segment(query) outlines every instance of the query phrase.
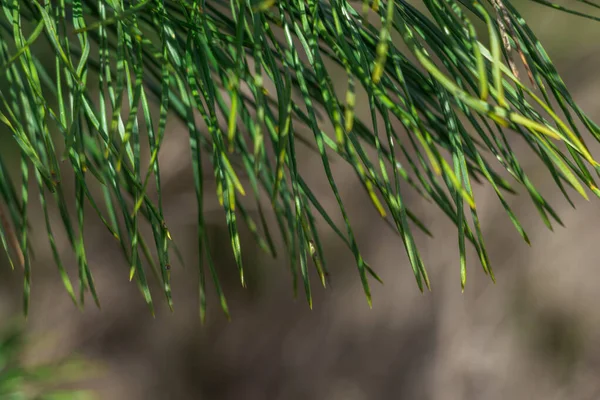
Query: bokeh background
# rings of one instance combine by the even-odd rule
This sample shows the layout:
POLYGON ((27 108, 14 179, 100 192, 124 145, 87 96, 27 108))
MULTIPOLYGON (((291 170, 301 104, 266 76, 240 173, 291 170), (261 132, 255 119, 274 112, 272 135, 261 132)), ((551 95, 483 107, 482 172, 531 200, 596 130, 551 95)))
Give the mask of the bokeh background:
MULTIPOLYGON (((328 229, 321 230, 333 286, 323 291, 314 279, 314 309, 310 311, 303 297, 293 298, 290 273, 284 256, 276 261, 261 253, 246 234, 242 244, 250 280, 247 290, 240 287, 223 216, 214 197, 207 198, 207 216, 214 255, 223 280, 232 316, 230 323, 219 310, 216 297, 211 293, 207 323, 203 327, 198 318, 195 198, 189 156, 187 132, 181 123, 172 118, 161 157, 167 222, 184 255, 186 267, 173 266, 175 312, 170 312, 156 289, 157 313, 153 319, 134 283, 128 282, 128 267, 104 227, 89 217, 86 234, 88 253, 103 307, 96 310, 90 298, 83 313, 75 308, 62 287, 46 242, 45 229, 35 229, 41 211, 32 205, 33 236, 36 244, 31 310, 26 327, 33 344, 26 357, 31 364, 79 354, 101 368, 78 386, 94 389, 100 398, 113 400, 158 399, 347 399, 595 399, 600 398, 600 279, 597 226, 600 221, 600 200, 576 200, 576 211, 565 201, 542 164, 522 151, 522 163, 534 183, 558 211, 566 227, 548 231, 526 194, 507 198, 531 237, 532 248, 523 243, 489 187, 476 187, 476 195, 486 241, 497 280, 495 285, 485 276, 473 252, 469 252, 467 289, 462 294, 460 287, 456 228, 434 207, 413 196, 406 199, 435 235, 435 239, 417 238, 434 288, 429 294, 419 292, 399 238, 379 218, 351 172, 341 161, 333 166, 364 256, 386 283, 373 285, 373 309, 369 309, 361 288, 353 257, 328 229)), ((600 24, 520 1, 519 8, 543 43, 577 102, 596 121, 600 121, 600 40, 600 24)), ((22 275, 4 265, 0 271, 0 325, 21 312, 22 275)), ((324 204, 334 211, 333 197, 321 171, 320 160, 309 151, 301 150, 301 169, 324 204)), ((63 256, 75 280, 75 262, 65 242, 59 243, 63 256)), ((515 135, 513 145, 520 151, 526 147, 515 135)), ((215 193, 209 181, 206 193, 215 193)))

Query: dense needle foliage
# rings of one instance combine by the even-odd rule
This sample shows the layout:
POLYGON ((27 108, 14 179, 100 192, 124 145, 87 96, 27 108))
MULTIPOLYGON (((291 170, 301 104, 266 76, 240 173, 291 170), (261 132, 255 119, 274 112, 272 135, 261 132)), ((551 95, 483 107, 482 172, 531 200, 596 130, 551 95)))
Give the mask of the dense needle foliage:
MULTIPOLYGON (((275 237, 285 244, 295 287, 302 285, 311 306, 310 268, 315 268, 324 287, 328 273, 317 226, 326 225, 335 232, 353 253, 367 300, 371 302, 369 279, 380 279, 362 257, 329 164, 342 159, 351 166, 376 210, 398 231, 420 290, 431 286, 414 238, 414 230, 430 233, 405 203, 405 195, 412 191, 435 203, 457 226, 461 276, 463 288, 466 280, 465 245, 473 245, 485 272, 494 278, 483 240, 472 185, 477 181, 491 186, 519 234, 528 242, 527 235, 505 199, 515 184, 528 193, 547 226, 560 219, 528 179, 511 147, 511 137, 517 135, 529 145, 531 155, 541 159, 568 200, 571 188, 586 199, 589 193, 600 195, 594 179, 600 168, 584 142, 600 139, 600 130, 575 103, 541 44, 509 0, 425 0, 413 3, 402 0, 351 2, 344 0, 214 0, 3 0, 0 21, 0 119, 20 149, 20 180, 11 179, 4 152, 0 161, 0 239, 13 267, 24 271, 24 306, 27 313, 30 291, 32 255, 28 203, 39 200, 46 219, 33 229, 46 229, 58 271, 73 302, 82 304, 87 290, 99 304, 84 239, 84 208, 91 208, 121 246, 131 272, 150 307, 149 275, 159 280, 171 307, 170 272, 176 249, 162 211, 159 152, 170 131, 166 117, 174 112, 187 126, 197 201, 200 315, 206 316, 206 281, 213 281, 224 311, 229 312, 207 241, 203 208, 205 175, 214 175, 242 285, 246 283, 238 230, 244 223, 265 251, 275 255, 275 237), (320 155, 322 166, 342 216, 343 227, 334 223, 299 171, 296 148, 307 145, 320 155), (55 245, 55 231, 63 228, 78 260, 78 296, 55 245), (348 83, 345 95, 334 90, 332 67, 346 71, 348 83), (74 216, 67 209, 72 200, 65 193, 64 182, 75 180, 74 216), (58 207, 63 226, 50 224, 49 205, 58 207), (362 119, 355 115, 356 106, 370 111, 371 118, 362 119), (151 237, 140 234, 144 223, 151 227, 151 237), (299 135, 299 126, 313 133, 308 137, 299 135), (149 149, 149 162, 143 162, 142 149, 149 149), (278 222, 267 227, 268 213, 278 222), (254 201, 257 213, 247 208, 254 201), (159 200, 151 201, 150 189, 159 200)), ((593 17, 538 0, 537 2, 587 17, 593 17)), ((594 11, 595 3, 579 0, 594 11)))

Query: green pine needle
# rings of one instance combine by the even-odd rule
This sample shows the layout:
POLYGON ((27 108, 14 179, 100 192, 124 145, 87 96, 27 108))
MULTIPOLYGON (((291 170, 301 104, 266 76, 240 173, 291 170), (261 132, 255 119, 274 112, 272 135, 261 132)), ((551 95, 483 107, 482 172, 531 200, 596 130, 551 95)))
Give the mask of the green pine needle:
MULTIPOLYGON (((466 244, 474 247, 485 273, 495 280, 485 245, 473 187, 475 183, 490 184, 519 235, 529 244, 529 237, 504 196, 521 186, 529 195, 545 224, 552 230, 552 220, 563 223, 531 182, 510 146, 509 136, 518 135, 544 164, 569 203, 573 191, 587 200, 590 192, 600 197, 594 175, 600 168, 585 142, 600 141, 600 129, 576 104, 541 44, 509 0, 423 0, 428 16, 404 0, 361 1, 331 0, 254 1, 146 0, 139 1, 79 0, 53 2, 4 0, 0 20, 0 75, 6 82, 0 90, 0 120, 16 144, 20 157, 19 182, 11 181, 3 153, 0 158, 0 240, 12 267, 24 273, 24 310, 29 310, 33 256, 30 236, 29 203, 39 197, 51 251, 65 289, 75 303, 83 304, 87 291, 99 307, 101 297, 94 285, 93 262, 88 261, 84 228, 89 206, 121 247, 129 272, 152 311, 154 306, 149 279, 157 280, 171 309, 171 256, 180 257, 164 216, 160 153, 172 130, 168 116, 178 116, 187 126, 197 205, 199 315, 204 322, 207 312, 206 264, 223 311, 229 318, 229 310, 207 235, 204 213, 204 196, 218 196, 242 286, 247 285, 239 227, 244 223, 260 248, 274 257, 279 237, 289 258, 294 294, 301 283, 310 308, 315 277, 326 288, 330 276, 320 236, 323 227, 331 229, 352 252, 367 301, 371 307, 371 278, 382 281, 364 259, 330 164, 340 159, 351 167, 378 214, 398 234, 420 290, 430 289, 430 281, 415 239, 414 229, 433 235, 405 202, 410 191, 437 205, 457 227, 459 277, 463 291, 467 281, 466 244), (342 219, 328 213, 307 183, 296 149, 302 143, 316 152, 342 219), (55 231, 64 228, 78 266, 79 301, 56 244, 55 231), (530 79, 526 83, 517 76, 511 50, 517 51, 530 79), (215 176, 218 191, 212 195, 204 190, 204 173, 215 176), (348 85, 342 96, 334 87, 341 70, 348 85), (69 180, 75 181, 75 199, 68 198, 62 185, 69 180), (58 206, 61 228, 52 224, 48 208, 58 206), (149 148, 149 160, 142 162, 144 145, 149 148), (278 231, 266 222, 272 212, 278 231), (32 185, 40 191, 38 197, 29 197, 32 185), (308 138, 300 133, 302 127, 311 132, 308 138), (356 110, 369 110, 367 119, 356 110), (149 224, 152 238, 144 237, 149 224)), ((555 9, 596 20, 600 18, 541 0, 534 1, 555 9)))

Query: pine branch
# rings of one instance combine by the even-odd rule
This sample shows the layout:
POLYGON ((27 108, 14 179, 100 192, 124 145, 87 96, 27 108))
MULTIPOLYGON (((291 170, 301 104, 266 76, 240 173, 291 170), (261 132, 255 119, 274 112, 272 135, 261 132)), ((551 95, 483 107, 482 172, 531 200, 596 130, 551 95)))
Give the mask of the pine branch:
MULTIPOLYGON (((84 242, 84 210, 90 207, 117 241, 146 302, 153 307, 149 273, 158 281, 171 308, 171 258, 178 253, 164 217, 159 154, 169 131, 167 116, 175 114, 187 125, 197 204, 200 316, 206 318, 206 268, 227 314, 228 308, 207 241, 203 201, 207 195, 216 195, 223 211, 242 286, 246 281, 239 236, 240 224, 246 225, 262 249, 275 256, 274 237, 280 236, 288 254, 295 289, 299 280, 312 308, 310 270, 314 266, 324 287, 329 276, 317 227, 319 220, 328 225, 354 256, 367 301, 371 304, 370 279, 381 280, 362 257, 346 208, 330 166, 334 160, 342 159, 352 168, 376 210, 401 238, 420 291, 431 286, 414 237, 415 230, 431 233, 405 202, 408 191, 432 201, 457 225, 461 286, 466 284, 466 245, 473 245, 485 273, 495 279, 484 241, 472 182, 490 184, 519 234, 529 243, 528 236, 504 197, 517 185, 526 189, 544 222, 550 227, 561 219, 531 183, 511 147, 512 137, 519 136, 545 165, 568 201, 570 188, 586 199, 589 191, 600 196, 593 174, 600 171, 585 142, 600 139, 600 128, 577 106, 540 43, 510 1, 423 0, 430 17, 407 2, 395 0, 352 3, 342 0, 243 1, 80 0, 38 1, 3 0, 0 24, 0 73, 5 82, 0 91, 0 118, 19 148, 20 182, 11 180, 3 153, 0 159, 0 239, 11 263, 23 266, 25 313, 29 303, 32 255, 28 211, 30 186, 37 185, 52 253, 65 287, 75 303, 83 304, 87 290, 100 305, 84 242), (314 194, 301 173, 295 151, 302 143, 317 152, 344 223, 339 227, 314 194), (78 263, 78 297, 60 258, 47 205, 56 204, 78 263), (64 181, 75 181, 75 216, 68 212, 64 181), (335 92, 334 77, 342 70, 349 81, 344 96, 335 92), (218 190, 206 195, 204 178, 214 174, 218 190), (280 232, 271 233, 266 214, 274 214, 280 232), (257 203, 259 219, 247 212, 249 202, 257 203), (144 164, 140 153, 147 145, 151 160, 144 164), (519 63, 528 72, 525 82, 518 74, 519 63), (309 140, 298 133, 301 126, 313 134, 309 140), (141 226, 150 225, 152 237, 143 236, 141 226), (358 108, 370 111, 367 119, 355 113, 358 108), (150 186, 156 191, 157 203, 149 197, 150 186), (260 201, 270 199, 270 212, 260 201)), ((593 19, 598 18, 538 0, 541 4, 593 19)))

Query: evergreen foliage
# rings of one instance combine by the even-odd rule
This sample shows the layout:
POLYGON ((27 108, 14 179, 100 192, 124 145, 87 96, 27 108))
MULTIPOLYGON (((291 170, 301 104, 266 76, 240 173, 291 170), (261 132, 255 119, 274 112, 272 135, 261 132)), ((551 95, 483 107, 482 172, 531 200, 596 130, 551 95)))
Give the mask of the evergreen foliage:
MULTIPOLYGON (((27 313, 30 293, 32 254, 28 209, 31 202, 40 202, 46 220, 33 229, 46 229, 56 265, 65 288, 76 304, 83 304, 86 291, 99 304, 84 239, 84 209, 91 208, 120 245, 131 272, 149 306, 153 301, 148 284, 151 274, 158 280, 171 307, 171 260, 178 255, 163 213, 159 152, 169 134, 168 116, 175 113, 187 127, 197 203, 200 316, 205 319, 207 281, 212 281, 226 314, 227 304, 207 242, 203 205, 205 195, 216 195, 222 207, 242 286, 246 284, 238 231, 244 223, 264 251, 275 256, 274 238, 280 237, 287 250, 295 288, 301 286, 312 306, 309 268, 315 268, 324 287, 328 273, 317 227, 320 223, 334 231, 353 254, 367 300, 371 304, 370 280, 380 280, 361 254, 330 166, 335 159, 348 162, 375 208, 399 234, 420 290, 431 287, 414 235, 415 229, 431 234, 404 200, 411 191, 436 204, 457 225, 461 284, 466 285, 466 245, 474 246, 484 271, 494 280, 481 229, 472 185, 479 181, 491 186, 520 236, 528 242, 528 236, 505 198, 517 187, 527 192, 547 227, 561 220, 526 175, 510 144, 516 134, 529 145, 531 155, 540 158, 567 200, 575 191, 579 196, 600 195, 595 180, 600 168, 585 142, 600 140, 600 129, 576 104, 539 41, 509 0, 424 0, 417 5, 404 0, 349 2, 345 0, 212 0, 3 0, 0 21, 0 119, 18 146, 20 169, 17 179, 11 176, 5 151, 0 159, 0 240, 13 268, 24 270, 24 308, 27 313), (338 227, 302 176, 296 156, 298 146, 309 146, 317 153, 344 222, 338 227), (65 269, 55 242, 56 229, 64 229, 78 261, 78 278, 74 284, 65 269), (344 94, 334 89, 332 69, 344 69, 349 83, 344 94), (74 214, 69 212, 70 201, 63 187, 65 181, 75 181, 74 214), (204 178, 214 174, 218 192, 205 194, 204 178), (51 225, 49 206, 59 208, 62 226, 51 225), (355 114, 356 108, 369 109, 371 117, 364 119, 355 114), (269 212, 277 219, 276 228, 267 224, 269 212), (152 235, 141 235, 143 224, 150 226, 152 235), (249 203, 255 203, 258 213, 249 213, 249 203), (308 137, 298 133, 303 127, 312 134, 308 137), (144 161, 143 149, 149 149, 149 161, 144 161)), ((595 17, 539 0, 535 2, 590 18, 595 17)), ((589 0, 579 0, 590 8, 599 8, 589 0)))

